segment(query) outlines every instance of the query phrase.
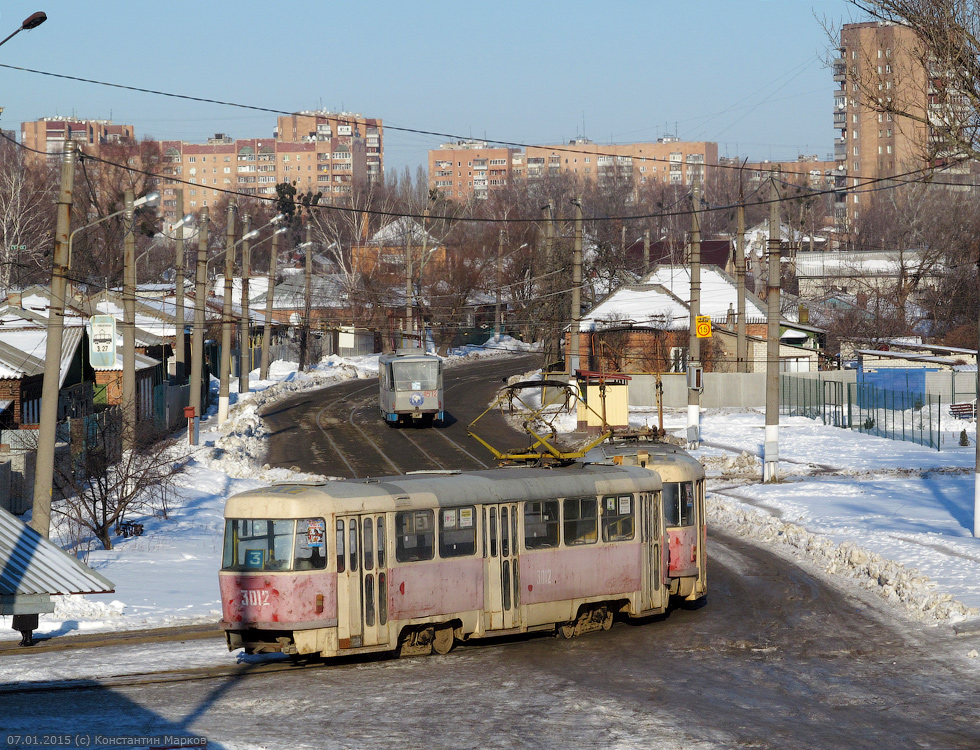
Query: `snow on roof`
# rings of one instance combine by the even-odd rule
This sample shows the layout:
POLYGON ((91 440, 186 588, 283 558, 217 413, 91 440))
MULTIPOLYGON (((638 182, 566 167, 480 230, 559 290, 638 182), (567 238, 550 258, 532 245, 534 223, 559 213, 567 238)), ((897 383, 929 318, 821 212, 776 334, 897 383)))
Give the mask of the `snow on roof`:
POLYGON ((687 329, 689 321, 689 307, 660 285, 645 284, 620 288, 591 310, 581 321, 582 329, 593 330, 599 327, 622 324, 648 325, 669 330, 687 329))
MULTIPOLYGON (((21 328, 12 330, 4 330, 0 346, 0 379, 18 379, 44 373, 47 333, 45 328, 21 328)), ((86 330, 80 326, 67 326, 63 332, 59 385, 63 383, 70 364, 86 330)))
POLYGON ((115 588, 113 583, 61 549, 5 510, 0 509, 0 594, 7 596, 28 596, 46 594, 113 593, 115 588))
MULTIPOLYGON (((719 321, 727 318, 729 309, 737 310, 738 295, 736 282, 718 267, 702 265, 700 275, 700 314, 711 316, 713 320, 719 321)), ((661 285, 688 306, 691 298, 691 278, 689 266, 663 265, 656 268, 643 279, 644 283, 661 285)), ((760 300, 750 293, 746 291, 746 317, 748 321, 765 321, 768 313, 760 300)))
POLYGON ((421 226, 410 217, 401 217, 379 229, 370 240, 371 244, 377 244, 383 246, 405 246, 407 236, 413 245, 420 246, 425 242, 429 247, 436 247, 439 243, 431 234, 423 231, 421 226))
POLYGON ((798 278, 853 277, 871 275, 892 277, 899 275, 902 268, 915 267, 922 263, 922 250, 904 250, 902 251, 801 251, 796 254, 796 269, 798 278))

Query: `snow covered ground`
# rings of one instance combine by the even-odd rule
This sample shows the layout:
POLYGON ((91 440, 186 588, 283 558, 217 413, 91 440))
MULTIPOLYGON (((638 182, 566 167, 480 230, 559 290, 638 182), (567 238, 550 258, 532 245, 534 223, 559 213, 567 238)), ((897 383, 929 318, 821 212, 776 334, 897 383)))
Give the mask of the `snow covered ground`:
MULTIPOLYGON (((952 624, 980 620, 980 540, 972 538, 974 447, 946 447, 942 452, 826 426, 803 417, 784 418, 780 427, 780 484, 760 484, 764 415, 760 412, 705 411, 702 416, 703 447, 695 453, 705 465, 709 478, 709 526, 757 538, 818 565, 829 574, 855 579, 899 605, 896 611, 930 623, 952 624)), ((267 382, 252 378, 250 394, 234 394, 230 420, 220 428, 213 413, 202 422, 201 445, 188 451, 191 459, 167 518, 146 518, 143 536, 119 539, 111 552, 91 545, 84 554, 87 563, 116 584, 114 595, 58 597, 55 614, 42 616, 38 635, 65 635, 88 631, 145 628, 214 621, 221 617, 216 574, 220 563, 223 501, 228 495, 275 481, 307 475, 260 466, 265 430, 257 414, 262 405, 291 393, 353 378, 376 378, 377 356, 348 359, 329 357, 311 373, 298 373, 294 363, 276 362, 267 382)), ((488 350, 467 350, 448 358, 453 361, 521 348, 518 342, 504 340, 488 350)), ((35 669, 22 674, 6 659, 2 680, 47 679, 35 669)), ((230 658, 220 642, 200 645, 201 659, 230 658)), ((675 434, 683 434, 687 412, 667 413, 665 426, 675 434)), ((0 617, 0 639, 20 639, 7 617, 0 617)), ((637 424, 655 424, 656 414, 637 410, 630 419, 637 424)), ((67 661, 59 660, 58 673, 64 678, 67 661)))

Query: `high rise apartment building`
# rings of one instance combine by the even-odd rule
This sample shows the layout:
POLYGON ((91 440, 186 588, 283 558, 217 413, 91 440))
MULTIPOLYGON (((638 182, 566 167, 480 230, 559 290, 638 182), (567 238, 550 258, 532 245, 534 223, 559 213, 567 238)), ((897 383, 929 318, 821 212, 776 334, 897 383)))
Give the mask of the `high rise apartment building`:
POLYGON ((135 142, 135 128, 130 125, 116 125, 110 120, 90 120, 67 117, 46 117, 35 121, 21 123, 21 144, 32 152, 39 152, 55 156, 60 155, 65 141, 72 140, 83 151, 90 154, 97 154, 100 147, 109 144, 135 142))
POLYGON ((482 141, 463 141, 445 145, 429 152, 429 187, 455 199, 484 198, 490 190, 521 180, 534 180, 552 175, 571 174, 586 180, 600 180, 631 177, 636 187, 651 182, 681 185, 691 184, 695 177, 704 182, 707 168, 718 165, 717 142, 683 142, 673 138, 663 138, 654 143, 614 144, 597 144, 586 138, 577 138, 564 145, 527 146, 526 150, 504 147, 493 147, 482 141))
MULTIPOLYGON (((161 210, 166 222, 179 220, 176 191, 182 188, 184 195, 184 213, 214 204, 228 192, 274 198, 276 183, 293 183, 299 193, 321 193, 323 202, 339 199, 350 193, 354 184, 383 179, 383 121, 352 113, 333 113, 318 111, 279 117, 273 137, 236 139, 219 133, 203 144, 171 140, 159 142, 163 162, 159 182, 163 200, 161 210)), ((67 139, 75 140, 87 153, 96 154, 104 144, 135 142, 135 129, 128 125, 115 125, 110 121, 54 117, 21 124, 21 143, 31 149, 54 155, 60 154, 67 139)))
MULTIPOLYGON (((917 170, 927 165, 928 130, 924 124, 913 119, 876 111, 883 104, 893 103, 902 109, 924 117, 929 110, 931 93, 925 69, 916 54, 917 40, 914 32, 903 26, 879 22, 845 24, 841 29, 838 55, 833 64, 834 81, 839 84, 834 101, 834 126, 839 134, 835 141, 834 154, 838 172, 837 188, 855 188, 868 182, 917 170)), ((839 228, 847 229, 860 214, 862 203, 869 200, 868 194, 838 192, 835 203, 835 222, 839 228)))

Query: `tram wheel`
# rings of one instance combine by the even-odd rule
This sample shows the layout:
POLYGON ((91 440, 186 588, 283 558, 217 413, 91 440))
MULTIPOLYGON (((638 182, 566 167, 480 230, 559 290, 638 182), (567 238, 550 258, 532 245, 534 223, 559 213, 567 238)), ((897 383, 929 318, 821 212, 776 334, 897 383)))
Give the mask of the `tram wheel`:
POLYGON ((565 639, 570 639, 574 637, 576 629, 576 622, 573 621, 560 623, 557 630, 559 635, 565 639))
POLYGON ((602 629, 607 631, 611 629, 613 625, 614 619, 614 614, 612 610, 606 608, 604 617, 602 621, 602 629))
POLYGON ((432 653, 440 655, 446 655, 453 649, 455 639, 453 627, 451 626, 436 629, 432 641, 432 653))

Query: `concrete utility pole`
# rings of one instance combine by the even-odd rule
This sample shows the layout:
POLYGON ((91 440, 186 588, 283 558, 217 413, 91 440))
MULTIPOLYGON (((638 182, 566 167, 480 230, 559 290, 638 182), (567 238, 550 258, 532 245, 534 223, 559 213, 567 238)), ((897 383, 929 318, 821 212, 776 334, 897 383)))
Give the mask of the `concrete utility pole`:
POLYGON ((273 311, 274 289, 277 272, 278 252, 278 240, 279 230, 275 230, 272 237, 269 263, 268 286, 263 334, 262 353, 260 379, 267 380, 269 375, 271 336, 271 328, 273 311))
POLYGON ((690 248, 690 264, 691 288, 689 334, 688 382, 688 410, 687 443, 688 450, 700 448, 700 398, 701 394, 700 383, 696 383, 696 374, 700 369, 700 340, 697 336, 696 320, 700 313, 700 262, 701 236, 698 210, 700 202, 700 184, 696 176, 692 182, 691 202, 692 206, 692 230, 690 248))
POLYGON ((764 450, 764 483, 779 481, 778 464, 779 386, 780 259, 780 229, 779 206, 773 176, 772 181, 768 249, 767 342, 766 382, 766 420, 764 450))
POLYGON ((406 299, 405 312, 406 324, 405 328, 407 336, 411 342, 413 335, 414 324, 413 317, 413 259, 411 229, 409 228, 406 233, 405 247, 406 267, 406 299))
MULTIPOLYGON (((553 275, 554 269, 553 236, 553 200, 541 208, 544 218, 544 234, 545 274, 542 291, 546 301, 544 309, 550 312, 555 310, 554 298, 550 295, 554 288, 553 275)), ((554 314, 546 314, 544 322, 544 368, 550 367, 557 357, 557 348, 555 330, 558 323, 554 314)))
MULTIPOLYGON (((980 537, 980 435, 978 435, 976 442, 975 473, 974 515, 973 536, 980 537)), ((976 360, 977 364, 977 393, 978 399, 977 404, 980 404, 980 328, 978 328, 978 348, 976 360)), ((980 255, 978 255, 978 273, 980 273, 980 255)), ((980 325, 980 317, 978 317, 978 325, 980 325)))
POLYGON ((495 337, 498 341, 502 333, 502 293, 501 289, 502 281, 503 252, 504 248, 504 230, 500 229, 498 233, 498 244, 496 274, 496 293, 495 316, 495 337))
POLYGON ((224 296, 222 310, 222 331, 218 417, 219 424, 223 424, 228 418, 230 403, 230 378, 232 335, 232 299, 235 252, 235 213, 238 205, 233 201, 229 203, 226 232, 226 240, 224 282, 224 296))
POLYGON ((741 188, 740 184, 740 192, 739 205, 737 211, 737 223, 736 256, 735 260, 737 289, 737 371, 741 373, 749 373, 746 331, 746 305, 745 294, 746 272, 745 241, 745 214, 741 188))
POLYGON ((65 141, 63 156, 60 192, 58 200, 49 312, 46 324, 46 344, 37 453, 31 526, 44 537, 49 536, 60 380, 60 369, 64 322, 65 300, 69 267, 69 236, 76 152, 75 142, 65 141))
POLYGON ((305 235, 305 273, 303 326, 301 342, 301 370, 306 370, 310 364, 310 340, 312 305, 312 245, 311 236, 312 224, 308 217, 305 235))
POLYGON ((244 219, 242 249, 242 293, 241 308, 242 312, 240 352, 239 357, 239 393, 249 393, 249 373, 252 367, 251 354, 250 327, 249 292, 250 260, 250 246, 247 238, 251 228, 251 217, 245 214, 244 219))
POLYGON ((192 341, 190 383, 190 404, 194 409, 194 420, 191 441, 192 445, 198 445, 200 430, 200 423, 202 412, 203 347, 205 323, 206 273, 209 226, 209 209, 205 205, 200 212, 195 284, 195 308, 192 341))
POLYGON ((135 307, 136 287, 134 213, 135 194, 131 188, 124 192, 125 213, 123 295, 124 317, 122 331, 123 335, 122 446, 124 451, 132 451, 135 445, 137 419, 136 371, 135 360, 135 307))
POLYGON ((643 263, 642 267, 644 276, 650 273, 650 230, 646 229, 644 232, 643 243, 643 263))
POLYGON ((582 257, 583 225, 582 196, 570 201, 575 207, 575 222, 572 273, 571 306, 571 323, 568 373, 570 378, 574 378, 576 371, 580 369, 580 350, 579 332, 581 312, 582 257))
MULTIPOLYGON (((175 284, 176 288, 175 317, 176 338, 175 343, 175 374, 176 382, 179 386, 184 383, 186 378, 185 353, 184 292, 184 268, 185 264, 184 249, 184 224, 182 218, 177 228, 176 243, 175 284)), ((183 189, 176 189, 176 216, 184 217, 183 189)))

